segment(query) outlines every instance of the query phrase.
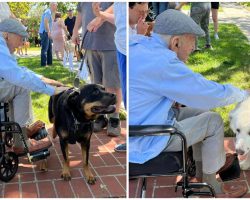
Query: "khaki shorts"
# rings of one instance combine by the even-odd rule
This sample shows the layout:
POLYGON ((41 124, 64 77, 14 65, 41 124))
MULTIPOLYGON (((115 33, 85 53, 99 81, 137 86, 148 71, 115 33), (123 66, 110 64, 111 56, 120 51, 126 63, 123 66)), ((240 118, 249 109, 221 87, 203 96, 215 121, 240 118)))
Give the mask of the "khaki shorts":
POLYGON ((117 89, 120 88, 120 81, 118 67, 116 53, 116 51, 111 51, 105 50, 107 51, 101 51, 87 50, 86 54, 87 64, 89 68, 90 72, 90 74, 91 82, 97 84, 101 84, 106 88, 113 88, 117 89))

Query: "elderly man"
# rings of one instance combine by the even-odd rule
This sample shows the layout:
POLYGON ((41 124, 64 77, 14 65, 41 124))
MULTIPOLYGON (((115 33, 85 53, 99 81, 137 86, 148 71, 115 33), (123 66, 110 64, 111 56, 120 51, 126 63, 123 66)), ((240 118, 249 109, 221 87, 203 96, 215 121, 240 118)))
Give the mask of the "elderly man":
MULTIPOLYGON (((202 76, 191 71, 185 64, 190 54, 195 49, 195 40, 196 36, 204 35, 204 32, 191 18, 179 11, 170 9, 160 14, 156 19, 152 37, 147 37, 140 35, 135 35, 130 38, 129 51, 129 64, 130 68, 129 73, 129 121, 130 125, 138 125, 161 124, 172 125, 185 134, 188 146, 192 146, 196 163, 196 176, 206 182, 213 186, 218 197, 239 197, 245 194, 248 188, 238 185, 231 186, 219 183, 216 179, 216 172, 222 168, 226 161, 224 146, 224 137, 223 122, 219 114, 208 110, 213 108, 224 106, 244 100, 249 96, 248 91, 241 90, 229 84, 223 85, 206 79, 202 76), (172 107, 175 102, 189 106, 175 110, 172 107)), ((143 163, 157 156, 163 151, 179 151, 181 147, 181 143, 179 138, 175 137, 159 136, 161 137, 137 138, 129 138, 129 160, 133 163, 143 163)))
POLYGON ((57 3, 53 2, 50 3, 50 8, 46 9, 44 13, 42 14, 40 26, 39 31, 41 42, 41 66, 43 66, 52 65, 52 44, 51 33, 53 18, 53 14, 54 16, 57 9, 57 3))
MULTIPOLYGON (((42 149, 51 145, 51 142, 46 138, 40 141, 28 140, 27 137, 31 137, 34 133, 44 125, 40 122, 35 123, 32 127, 27 127, 33 120, 31 104, 30 90, 51 95, 59 93, 67 88, 65 87, 53 87, 56 86, 62 86, 62 84, 56 81, 40 76, 29 70, 25 68, 18 66, 17 62, 11 54, 15 51, 15 47, 16 48, 22 44, 23 38, 28 36, 27 32, 25 31, 24 27, 20 22, 15 19, 8 18, 0 22, 0 93, 0 102, 8 102, 12 104, 13 110, 14 119, 21 127, 28 144, 30 152, 36 151, 42 149)), ((18 134, 14 134, 14 146, 13 148, 16 153, 23 153, 23 145, 18 134)))

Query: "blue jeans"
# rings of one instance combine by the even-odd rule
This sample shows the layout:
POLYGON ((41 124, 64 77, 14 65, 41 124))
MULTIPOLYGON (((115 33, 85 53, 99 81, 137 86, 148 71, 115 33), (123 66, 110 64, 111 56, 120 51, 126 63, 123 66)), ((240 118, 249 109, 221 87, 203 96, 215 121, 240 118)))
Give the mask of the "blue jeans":
POLYGON ((126 107, 126 57, 125 55, 121 53, 117 50, 117 58, 119 71, 121 84, 122 94, 124 105, 126 110, 127 105, 126 107))
POLYGON ((40 33, 41 45, 41 66, 52 65, 52 40, 48 37, 48 33, 46 32, 42 32, 44 33, 40 33))
POLYGON ((152 2, 153 10, 154 14, 157 16, 163 12, 168 9, 168 2, 152 2))

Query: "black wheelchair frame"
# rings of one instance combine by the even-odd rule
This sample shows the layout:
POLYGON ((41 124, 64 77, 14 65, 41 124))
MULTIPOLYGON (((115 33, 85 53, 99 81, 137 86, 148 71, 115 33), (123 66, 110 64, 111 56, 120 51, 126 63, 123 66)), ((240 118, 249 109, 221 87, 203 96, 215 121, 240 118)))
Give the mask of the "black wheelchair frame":
POLYGON ((188 157, 188 152, 186 139, 184 134, 179 131, 173 126, 159 125, 149 125, 140 126, 129 126, 129 137, 140 137, 155 136, 172 135, 176 135, 181 138, 182 144, 182 152, 164 152, 155 158, 146 162, 147 163, 141 164, 129 163, 129 178, 142 178, 141 196, 142 198, 146 197, 147 177, 166 176, 171 176, 182 175, 182 181, 177 182, 175 190, 176 192, 179 186, 182 188, 182 193, 183 197, 196 196, 194 195, 205 196, 210 196, 215 197, 215 192, 211 185, 204 183, 195 183, 189 182, 188 176, 194 176, 195 172, 194 166, 189 166, 194 164, 193 160, 188 157), (160 164, 156 159, 162 157, 160 156, 172 158, 172 162, 178 160, 178 164, 171 168, 173 169, 166 170, 168 166, 163 163, 160 164), (209 191, 198 191, 202 188, 207 188, 209 191), (158 164, 159 166, 155 172, 153 168, 158 164))
POLYGON ((22 156, 27 155, 29 162, 32 163, 39 160, 46 159, 50 154, 49 150, 45 149, 38 151, 30 153, 21 128, 19 124, 15 122, 9 120, 8 114, 9 110, 9 104, 7 103, 0 103, 0 108, 1 112, 0 117, 0 180, 6 182, 10 181, 15 175, 18 169, 18 165, 19 161, 18 157, 22 156), (6 145, 10 150, 13 144, 13 134, 19 134, 24 145, 24 153, 19 155, 15 154, 12 150, 8 151, 6 149, 6 145))

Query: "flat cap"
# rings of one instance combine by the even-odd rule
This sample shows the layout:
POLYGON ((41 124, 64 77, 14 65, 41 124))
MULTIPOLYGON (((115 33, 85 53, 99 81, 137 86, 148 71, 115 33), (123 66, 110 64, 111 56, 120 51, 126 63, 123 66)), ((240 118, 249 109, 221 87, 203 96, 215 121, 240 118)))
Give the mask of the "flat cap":
POLYGON ((15 19, 11 18, 8 18, 4 19, 4 20, 0 22, 0 32, 6 32, 13 33, 19 35, 23 37, 28 37, 28 32, 27 34, 25 26, 22 23, 15 19))
POLYGON ((174 35, 193 34, 197 36, 203 36, 206 34, 205 33, 195 21, 190 17, 180 11, 179 11, 172 9, 168 9, 157 16, 154 27, 153 32, 161 34, 174 35))

